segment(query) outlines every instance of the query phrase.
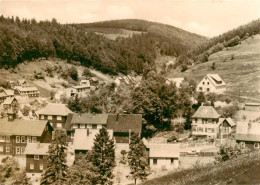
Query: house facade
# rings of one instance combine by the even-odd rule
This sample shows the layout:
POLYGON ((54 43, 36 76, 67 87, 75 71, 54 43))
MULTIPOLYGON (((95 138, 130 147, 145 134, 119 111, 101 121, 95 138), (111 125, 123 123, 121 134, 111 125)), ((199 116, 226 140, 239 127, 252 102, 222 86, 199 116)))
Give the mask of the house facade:
POLYGON ((49 103, 46 107, 38 111, 37 110, 38 117, 39 115, 39 120, 48 120, 53 127, 54 129, 59 128, 65 128, 67 118, 69 113, 72 113, 72 111, 67 108, 65 104, 53 103, 49 103))
POLYGON ((260 109, 260 104, 258 103, 245 103, 245 110, 248 111, 258 112, 260 109))
POLYGON ((238 122, 237 125, 236 129, 236 133, 235 138, 237 143, 241 145, 241 146, 245 148, 249 148, 251 150, 258 150, 260 145, 260 123, 258 122, 238 122))
POLYGON ((12 90, 4 90, 0 92, 0 104, 4 102, 6 98, 10 98, 14 97, 14 91, 12 90))
POLYGON ((8 99, 7 97, 3 103, 3 106, 4 110, 8 110, 12 108, 14 106, 15 106, 16 103, 18 106, 18 102, 16 98, 12 97, 13 98, 8 97, 8 99))
POLYGON ((157 143, 146 143, 147 151, 148 151, 149 161, 150 168, 153 170, 160 170, 162 171, 167 170, 171 170, 178 169, 179 165, 179 161, 180 153, 179 144, 175 144, 157 143))
POLYGON ((30 87, 16 86, 15 89, 20 96, 31 98, 32 97, 39 97, 40 93, 39 90, 35 87, 30 87))
POLYGON ((18 86, 24 87, 28 87, 29 86, 28 82, 24 79, 20 79, 22 80, 18 80, 18 86))
POLYGON ((210 93, 210 92, 215 93, 223 93, 226 89, 226 84, 221 78, 218 74, 207 74, 199 83, 197 86, 196 90, 199 92, 210 93))
POLYGON ((9 121, 5 119, 1 119, 0 122, 0 155, 6 155, 19 156, 24 155, 24 152, 26 147, 28 143, 50 143, 52 138, 52 133, 53 129, 49 123, 45 121, 33 120, 14 120, 10 119, 9 121))
POLYGON ((25 153, 26 157, 26 173, 42 173, 47 167, 47 159, 50 143, 28 143, 25 149, 24 155, 25 153))

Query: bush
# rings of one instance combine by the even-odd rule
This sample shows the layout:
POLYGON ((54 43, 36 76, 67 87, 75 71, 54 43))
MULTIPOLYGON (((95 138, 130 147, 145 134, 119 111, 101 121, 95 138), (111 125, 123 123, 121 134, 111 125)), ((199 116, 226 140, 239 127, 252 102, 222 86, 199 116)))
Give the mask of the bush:
POLYGON ((25 105, 21 111, 24 116, 28 116, 31 109, 30 107, 25 105))
POLYGON ((93 76, 88 68, 85 68, 83 72, 82 76, 88 77, 92 77, 93 76))
POLYGON ((182 65, 181 70, 181 72, 185 72, 188 68, 187 65, 183 64, 185 65, 182 65))
POLYGON ((78 72, 75 66, 73 66, 68 70, 68 74, 73 80, 77 81, 78 79, 78 72))
POLYGON ((0 87, 2 87, 6 89, 11 89, 11 84, 7 81, 3 79, 0 79, 0 87))

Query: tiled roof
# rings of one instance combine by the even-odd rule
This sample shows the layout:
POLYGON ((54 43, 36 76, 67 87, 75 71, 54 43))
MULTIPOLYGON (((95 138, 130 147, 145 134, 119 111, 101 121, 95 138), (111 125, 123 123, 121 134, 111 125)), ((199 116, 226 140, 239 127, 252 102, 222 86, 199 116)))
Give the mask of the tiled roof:
POLYGON ((148 146, 150 152, 149 153, 149 157, 154 158, 179 158, 179 152, 180 154, 179 148, 179 144, 163 144, 153 143, 149 143, 148 146))
POLYGON ((72 113, 72 111, 67 108, 65 104, 51 103, 49 103, 46 107, 38 111, 37 112, 38 115, 53 115, 62 116, 66 116, 70 113, 72 113))
POLYGON ((7 95, 4 91, 2 92, 0 92, 0 97, 6 97, 7 95))
POLYGON ((14 97, 10 98, 12 97, 8 97, 8 99, 7 97, 3 103, 5 105, 10 105, 13 101, 15 98, 14 97))
POLYGON ((8 96, 14 96, 14 91, 12 90, 4 90, 5 94, 8 96))
POLYGON ((235 137, 236 140, 247 141, 253 141, 260 142, 260 135, 248 134, 236 134, 235 137))
POLYGON ((20 91, 37 91, 39 90, 35 87, 26 87, 16 86, 16 89, 20 91))
POLYGON ((222 123, 226 120, 231 127, 235 126, 236 125, 233 120, 229 117, 230 118, 219 118, 219 123, 221 124, 222 123))
POLYGON ((212 106, 200 106, 197 111, 196 111, 192 117, 193 118, 219 118, 220 116, 212 106))
POLYGON ((107 128, 110 129, 111 129, 115 132, 129 132, 130 129, 133 132, 139 132, 140 134, 142 127, 142 115, 140 114, 111 114, 113 115, 109 115, 108 118, 107 128))
POLYGON ((108 116, 108 114, 97 114, 81 113, 74 113, 71 121, 71 124, 107 124, 108 116))
POLYGON ((1 119, 0 122, 0 135, 15 135, 34 136, 41 136, 44 130, 46 125, 47 125, 47 121, 33 120, 14 120, 13 122, 9 122, 5 119, 1 119))
POLYGON ((24 153, 25 154, 40 155, 47 155, 48 153, 50 144, 48 143, 28 143, 26 146, 24 153))

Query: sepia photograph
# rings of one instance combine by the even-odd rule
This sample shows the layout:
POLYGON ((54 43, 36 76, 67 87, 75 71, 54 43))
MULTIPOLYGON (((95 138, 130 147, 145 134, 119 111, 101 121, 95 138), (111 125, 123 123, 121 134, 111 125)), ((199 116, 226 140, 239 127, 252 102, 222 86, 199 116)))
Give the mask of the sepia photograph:
POLYGON ((179 185, 260 184, 260 0, 0 0, 0 185, 179 185))

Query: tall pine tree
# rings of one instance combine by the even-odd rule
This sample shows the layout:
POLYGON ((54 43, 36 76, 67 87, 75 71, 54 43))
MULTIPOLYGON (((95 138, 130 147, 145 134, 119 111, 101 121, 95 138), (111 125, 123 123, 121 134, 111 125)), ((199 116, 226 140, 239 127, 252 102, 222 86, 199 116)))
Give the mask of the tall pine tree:
POLYGON ((115 162, 115 153, 114 142, 113 140, 109 138, 109 134, 105 128, 102 128, 96 136, 94 140, 94 145, 92 148, 92 154, 91 161, 94 167, 96 167, 92 170, 98 175, 97 179, 97 183, 100 184, 113 184, 113 177, 114 179, 113 170, 116 165, 115 162))
POLYGON ((128 162, 130 169, 130 175, 126 177, 128 177, 130 179, 134 179, 136 185, 137 179, 143 180, 141 181, 146 180, 147 176, 150 174, 150 170, 148 162, 148 156, 146 150, 146 148, 138 133, 135 133, 131 135, 130 142, 130 146, 129 144, 130 149, 128 155, 128 162))
POLYGON ((57 185, 64 184, 66 183, 66 179, 68 168, 66 163, 67 147, 68 145, 66 141, 67 136, 66 135, 66 131, 64 130, 56 130, 54 134, 54 137, 50 146, 49 151, 49 155, 47 159, 47 167, 43 174, 42 175, 41 184, 48 184, 57 185))

